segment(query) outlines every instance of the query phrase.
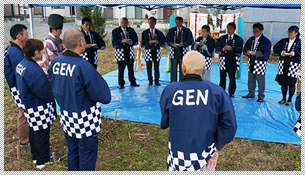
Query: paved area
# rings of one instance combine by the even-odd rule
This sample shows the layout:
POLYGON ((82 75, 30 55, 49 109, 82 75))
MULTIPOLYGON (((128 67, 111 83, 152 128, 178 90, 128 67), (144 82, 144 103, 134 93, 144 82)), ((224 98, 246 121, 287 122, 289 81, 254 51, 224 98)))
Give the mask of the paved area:
MULTIPOLYGON (((4 24, 4 43, 5 45, 8 44, 11 39, 10 36, 9 31, 12 26, 16 24, 23 24, 27 26, 28 28, 29 36, 31 36, 30 31, 30 23, 26 20, 22 21, 5 21, 4 24)), ((38 39, 43 40, 45 39, 49 32, 49 28, 47 23, 43 22, 34 22, 34 38, 38 39)), ((81 25, 78 25, 74 22, 70 22, 68 23, 64 23, 63 26, 63 33, 66 31, 67 30, 73 28, 81 29, 80 26, 81 25)), ((111 41, 111 33, 112 31, 115 27, 106 26, 106 32, 108 32, 107 36, 103 39, 106 41, 111 41)), ((146 29, 146 27, 147 26, 143 26, 144 28, 137 28, 137 26, 130 26, 133 27, 135 29, 138 35, 140 41, 142 31, 146 29)), ((62 38, 63 36, 63 34, 60 37, 62 38)), ((164 28, 163 31, 164 33, 164 28)))

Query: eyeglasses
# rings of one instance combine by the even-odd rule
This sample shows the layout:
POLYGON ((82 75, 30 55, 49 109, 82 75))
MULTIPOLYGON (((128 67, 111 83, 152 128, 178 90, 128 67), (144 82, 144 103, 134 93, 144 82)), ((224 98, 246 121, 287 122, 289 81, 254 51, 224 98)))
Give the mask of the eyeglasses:
POLYGON ((255 33, 259 33, 261 31, 257 30, 254 30, 251 32, 255 33))

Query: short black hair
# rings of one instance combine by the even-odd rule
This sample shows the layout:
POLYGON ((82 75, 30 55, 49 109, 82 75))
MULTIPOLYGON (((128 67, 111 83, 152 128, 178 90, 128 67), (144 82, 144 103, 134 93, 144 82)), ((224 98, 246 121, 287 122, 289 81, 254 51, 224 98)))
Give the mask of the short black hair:
POLYGON ((151 17, 147 20, 153 20, 156 24, 156 18, 155 17, 151 17))
POLYGON ((179 16, 178 15, 175 19, 175 21, 177 20, 181 20, 179 21, 183 22, 183 18, 179 16))
POLYGON ((90 22, 91 24, 91 19, 87 18, 83 18, 82 20, 82 24, 85 24, 85 22, 90 22))
POLYGON ((257 23, 253 24, 253 29, 256 28, 258 28, 260 30, 264 30, 264 28, 262 24, 260 23, 257 23))
POLYGON ((236 24, 233 22, 231 22, 226 25, 228 26, 232 26, 234 29, 235 31, 236 27, 236 24))
POLYGON ((59 29, 51 27, 49 27, 49 31, 51 34, 53 29, 57 31, 58 29, 59 31, 59 29))
POLYGON ((202 29, 206 29, 207 32, 210 32, 210 27, 208 25, 204 25, 200 28, 202 29))
POLYGON ((23 35, 23 31, 28 29, 27 28, 25 25, 21 24, 15 24, 15 25, 11 27, 10 31, 10 35, 13 40, 16 40, 17 35, 19 34, 23 35))

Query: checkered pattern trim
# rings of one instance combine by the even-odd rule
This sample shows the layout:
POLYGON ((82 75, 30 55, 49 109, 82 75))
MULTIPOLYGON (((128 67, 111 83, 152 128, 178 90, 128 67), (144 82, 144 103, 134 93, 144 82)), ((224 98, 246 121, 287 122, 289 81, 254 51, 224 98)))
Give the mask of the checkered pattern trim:
POLYGON ((118 61, 124 61, 125 60, 124 57, 124 52, 123 48, 119 49, 115 49, 115 60, 118 61))
POLYGON ((97 65, 98 65, 98 54, 96 50, 94 53, 94 64, 97 65))
POLYGON ((11 93, 15 102, 18 107, 22 107, 23 106, 22 101, 20 97, 20 94, 19 89, 18 91, 16 87, 13 87, 9 90, 11 90, 11 93))
POLYGON ((284 64, 284 60, 279 60, 277 74, 279 75, 283 75, 284 64))
MULTIPOLYGON (((151 49, 145 49, 144 52, 144 60, 147 61, 152 61, 152 58, 151 49)), ((160 61, 161 59, 161 50, 159 49, 157 49, 156 61, 160 61)))
POLYGON ((182 55, 184 56, 188 51, 188 47, 183 47, 183 51, 182 55))
POLYGON ((301 116, 300 116, 293 129, 301 138, 301 116))
POLYGON ((65 110, 62 110, 60 114, 60 121, 63 129, 65 133, 66 133, 71 137, 77 138, 79 139, 89 137, 96 134, 100 131, 102 127, 101 114, 101 108, 99 102, 97 102, 95 106, 93 106, 89 109, 83 111, 79 114, 75 112, 69 112, 65 110))
POLYGON ((25 109, 24 105, 23 107, 24 113, 27 121, 29 124, 30 128, 34 131, 36 131, 48 128, 56 118, 56 116, 54 112, 54 109, 51 102, 47 103, 36 107, 34 108, 29 108, 25 109))
POLYGON ((87 61, 88 61, 88 57, 87 52, 83 52, 85 53, 80 54, 80 57, 87 61))
POLYGON ((174 154, 171 150, 171 144, 170 141, 168 145, 169 147, 168 156, 167 160, 168 170, 171 171, 197 171, 207 164, 207 160, 208 160, 215 154, 216 150, 215 144, 214 143, 212 144, 205 150, 199 155, 196 153, 194 153, 186 154, 180 151, 178 151, 175 153, 174 154))
POLYGON ((235 57, 236 62, 237 70, 239 70, 240 64, 240 57, 238 56, 235 57))
POLYGON ((170 59, 174 59, 174 47, 170 47, 169 56, 170 59))
MULTIPOLYGON (((219 63, 218 63, 220 71, 221 70, 226 70, 225 59, 225 57, 220 57, 219 59, 219 63)), ((236 62, 237 70, 239 70, 240 63, 240 59, 237 55, 235 58, 236 62)))
POLYGON ((288 72, 288 76, 295 78, 297 78, 297 71, 299 70, 300 64, 298 63, 290 62, 289 71, 288 72))
POLYGON ((206 65, 205 69, 207 70, 211 70, 212 66, 212 57, 206 57, 205 60, 206 65))
POLYGON ((134 48, 132 47, 130 47, 130 59, 134 59, 135 57, 134 48))
MULTIPOLYGON (((124 49, 122 48, 118 49, 115 49, 115 60, 118 61, 123 61, 125 60, 124 55, 124 49)), ((130 59, 134 59, 135 57, 134 48, 132 47, 130 47, 130 59)))
MULTIPOLYGON (((264 75, 265 75, 267 69, 267 65, 268 61, 261 61, 255 60, 253 71, 253 74, 264 75)), ((248 62, 247 67, 248 67, 248 71, 250 71, 250 58, 248 58, 248 62)))
POLYGON ((218 61, 219 70, 226 70, 225 63, 225 57, 219 57, 219 63, 218 61))
MULTIPOLYGON (((169 57, 170 59, 174 59, 174 50, 175 48, 174 47, 170 47, 169 57)), ((182 56, 184 56, 188 51, 188 47, 183 47, 182 56)))

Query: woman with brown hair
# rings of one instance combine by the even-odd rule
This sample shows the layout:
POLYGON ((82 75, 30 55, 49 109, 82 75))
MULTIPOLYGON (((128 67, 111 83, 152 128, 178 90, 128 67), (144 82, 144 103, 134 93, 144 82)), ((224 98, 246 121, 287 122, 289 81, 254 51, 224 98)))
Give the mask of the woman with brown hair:
POLYGON ((50 161, 49 152, 49 140, 50 126, 55 119, 54 110, 52 103, 54 99, 52 92, 50 83, 45 73, 39 66, 36 61, 41 60, 42 55, 43 51, 43 44, 40 40, 34 39, 27 39, 22 49, 25 55, 24 59, 16 66, 16 74, 15 72, 17 86, 20 92, 20 96, 23 102, 23 108, 26 119, 29 124, 30 128, 29 136, 31 148, 31 151, 33 159, 33 163, 36 163, 36 168, 41 169, 46 165, 43 164, 50 161))

